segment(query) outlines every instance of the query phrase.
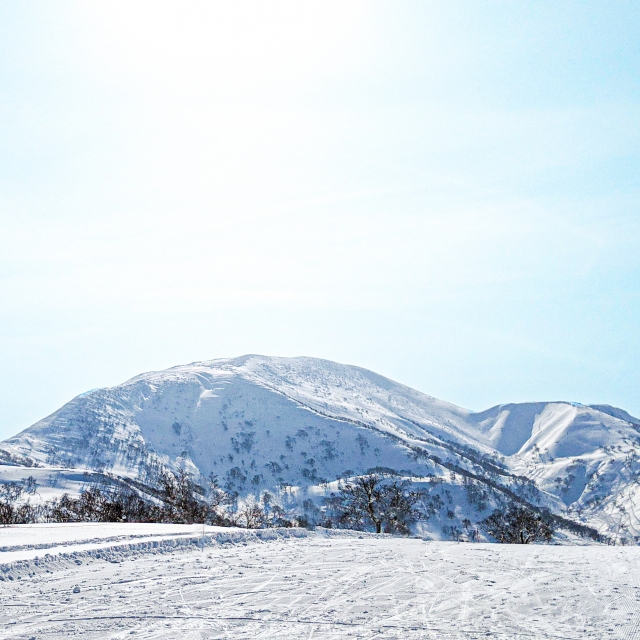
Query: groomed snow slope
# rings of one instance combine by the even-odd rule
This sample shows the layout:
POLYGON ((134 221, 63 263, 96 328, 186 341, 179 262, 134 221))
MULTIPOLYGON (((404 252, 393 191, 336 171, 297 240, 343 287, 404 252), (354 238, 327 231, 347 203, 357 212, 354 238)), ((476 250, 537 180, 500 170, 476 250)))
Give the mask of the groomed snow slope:
MULTIPOLYGON (((161 638, 191 640, 206 638, 302 638, 419 639, 573 640, 640 639, 640 548, 632 547, 458 544, 340 532, 288 530, 244 531, 208 531, 205 539, 182 530, 171 536, 162 525, 131 526, 131 538, 125 539, 121 525, 68 525, 55 531, 57 550, 41 549, 37 560, 8 561, 12 551, 0 552, 0 640, 82 637, 88 639, 161 638), (99 537, 112 540, 99 544, 99 537)), ((0 547, 21 540, 46 544, 51 526, 24 526, 0 530, 0 547)))
POLYGON ((215 474, 226 489, 244 494, 291 485, 307 489, 331 481, 346 472, 356 474, 375 469, 392 469, 407 475, 442 477, 455 469, 474 476, 480 484, 488 480, 556 512, 563 512, 606 533, 640 541, 640 466, 636 455, 640 445, 640 422, 622 410, 607 406, 587 407, 565 402, 511 404, 473 413, 414 390, 366 370, 315 358, 244 357, 199 362, 141 375, 115 387, 95 390, 75 398, 55 413, 0 445, 10 463, 29 459, 40 465, 79 467, 150 480, 160 467, 182 464, 203 476, 215 474), (521 487, 514 474, 534 480, 539 491, 521 487))

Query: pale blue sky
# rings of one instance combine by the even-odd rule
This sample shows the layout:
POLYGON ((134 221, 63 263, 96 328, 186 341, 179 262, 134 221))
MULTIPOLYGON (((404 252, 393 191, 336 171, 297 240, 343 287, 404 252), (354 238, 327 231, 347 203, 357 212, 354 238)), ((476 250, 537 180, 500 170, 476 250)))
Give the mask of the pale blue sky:
POLYGON ((299 3, 15 2, 0 5, 0 438, 14 434, 87 389, 118 383, 138 373, 197 360, 250 353, 316 356, 367 367, 425 392, 475 410, 512 401, 563 399, 585 403, 610 403, 640 415, 640 5, 635 2, 334 2, 299 3))

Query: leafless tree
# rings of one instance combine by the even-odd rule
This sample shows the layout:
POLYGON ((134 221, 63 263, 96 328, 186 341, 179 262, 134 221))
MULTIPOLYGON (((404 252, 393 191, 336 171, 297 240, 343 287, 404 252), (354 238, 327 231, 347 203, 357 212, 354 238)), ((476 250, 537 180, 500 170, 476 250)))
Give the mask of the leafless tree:
MULTIPOLYGON (((16 523, 16 517, 19 511, 14 504, 20 497, 23 491, 23 486, 15 482, 5 482, 0 484, 0 524, 5 526, 11 524, 16 523)), ((23 507, 22 511, 26 510, 23 507)))
POLYGON ((333 503, 340 511, 338 520, 341 524, 355 528, 362 528, 373 527, 377 533, 386 532, 408 533, 409 526, 418 516, 415 506, 419 498, 418 494, 409 490, 407 483, 388 480, 377 474, 369 474, 357 477, 341 485, 340 490, 333 503))
POLYGON ((505 512, 498 510, 480 523, 487 533, 502 543, 521 544, 526 544, 538 541, 551 541, 554 531, 552 525, 538 513, 522 505, 514 505, 505 512))

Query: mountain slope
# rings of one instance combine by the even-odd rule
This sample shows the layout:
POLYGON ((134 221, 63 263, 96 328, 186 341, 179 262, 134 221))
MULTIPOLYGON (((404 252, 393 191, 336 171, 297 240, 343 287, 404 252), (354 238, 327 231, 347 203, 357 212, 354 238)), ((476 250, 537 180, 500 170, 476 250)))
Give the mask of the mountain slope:
POLYGON ((339 476, 364 473, 372 469, 389 469, 407 477, 444 479, 442 501, 456 507, 444 507, 450 520, 479 519, 504 499, 519 498, 627 537, 639 536, 640 495, 637 482, 640 468, 635 455, 640 441, 639 422, 621 410, 610 407, 586 407, 563 402, 502 405, 477 414, 436 399, 364 369, 311 358, 276 358, 251 355, 196 363, 143 374, 115 387, 95 390, 71 400, 58 411, 0 445, 0 451, 15 461, 28 459, 40 465, 78 467, 110 472, 151 483, 160 468, 184 465, 202 477, 214 473, 227 490, 244 494, 293 486, 310 495, 339 476))
POLYGON ((382 466, 421 475, 435 471, 432 462, 416 458, 410 446, 430 438, 436 448, 448 439, 470 446, 474 440, 464 431, 467 412, 361 369, 308 358, 293 359, 252 357, 205 362, 144 374, 116 387, 96 390, 80 396, 29 429, 3 443, 3 449, 16 456, 27 456, 39 464, 79 466, 147 479, 162 465, 186 464, 205 476, 216 472, 229 487, 240 491, 283 484, 309 484, 332 480, 345 472, 360 473, 374 467, 382 466))
POLYGON ((561 498, 568 516, 586 521, 600 530, 637 538, 640 533, 640 465, 638 461, 640 450, 640 422, 622 410, 607 406, 584 406, 573 403, 553 402, 503 405, 469 417, 478 429, 500 453, 508 457, 509 467, 515 472, 531 478, 541 490, 561 498))

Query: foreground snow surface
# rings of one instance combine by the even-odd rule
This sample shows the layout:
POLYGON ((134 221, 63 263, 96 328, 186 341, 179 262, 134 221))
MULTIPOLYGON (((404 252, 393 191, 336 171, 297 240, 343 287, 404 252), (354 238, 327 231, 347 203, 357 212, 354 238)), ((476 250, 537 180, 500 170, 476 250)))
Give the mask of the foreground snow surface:
POLYGON ((207 638, 495 638, 640 638, 640 548, 593 546, 521 546, 435 542, 344 532, 290 530, 246 531, 208 527, 204 539, 200 527, 172 525, 82 525, 27 525, 0 529, 0 638, 181 638, 185 640, 207 638))

